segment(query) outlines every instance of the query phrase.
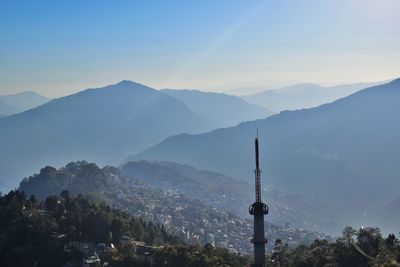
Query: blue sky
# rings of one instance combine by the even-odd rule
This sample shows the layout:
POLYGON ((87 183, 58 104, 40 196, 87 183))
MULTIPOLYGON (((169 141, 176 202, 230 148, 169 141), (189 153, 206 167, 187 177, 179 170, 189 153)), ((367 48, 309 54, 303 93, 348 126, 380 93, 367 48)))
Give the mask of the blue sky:
POLYGON ((237 1, 233 0, 171 1, 104 1, 100 0, 36 1, 1 0, 0 5, 0 94, 29 90, 34 90, 51 97, 65 95, 85 88, 105 85, 125 79, 133 80, 158 88, 192 88, 219 91, 237 87, 256 86, 272 87, 300 82, 315 82, 325 85, 366 81, 380 81, 400 76, 400 1, 396 0, 274 1, 237 1))

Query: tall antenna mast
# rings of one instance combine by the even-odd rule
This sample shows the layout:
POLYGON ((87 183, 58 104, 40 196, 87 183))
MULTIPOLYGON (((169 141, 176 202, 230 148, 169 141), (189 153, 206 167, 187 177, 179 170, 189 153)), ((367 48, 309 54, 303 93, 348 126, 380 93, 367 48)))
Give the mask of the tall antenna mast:
POLYGON ((261 171, 259 167, 259 151, 258 132, 258 128, 257 130, 257 137, 255 140, 255 158, 256 162, 255 177, 255 189, 256 201, 254 202, 262 202, 261 199, 261 171))
POLYGON ((259 165, 259 149, 258 132, 257 128, 257 135, 255 139, 255 159, 256 163, 255 174, 255 201, 249 208, 249 213, 254 216, 254 232, 252 240, 251 240, 254 245, 254 262, 253 267, 266 267, 265 258, 265 244, 267 243, 267 239, 265 238, 264 225, 264 217, 268 212, 268 206, 262 202, 261 195, 261 171, 259 165))

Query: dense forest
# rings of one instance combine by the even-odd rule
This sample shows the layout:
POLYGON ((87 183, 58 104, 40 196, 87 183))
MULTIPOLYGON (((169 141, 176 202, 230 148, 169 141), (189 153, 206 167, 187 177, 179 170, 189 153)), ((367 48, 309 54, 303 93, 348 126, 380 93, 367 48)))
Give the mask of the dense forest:
POLYGON ((85 197, 81 196, 74 198, 70 197, 68 191, 63 191, 60 196, 50 196, 44 201, 39 201, 33 196, 27 197, 24 192, 12 191, 0 198, 0 266, 79 266, 91 249, 91 247, 96 248, 96 259, 100 253, 97 249, 101 244, 105 247, 103 255, 99 258, 102 262, 106 262, 111 266, 236 266, 244 266, 249 262, 249 258, 233 254, 224 249, 216 249, 209 245, 204 247, 194 246, 186 246, 177 238, 166 233, 163 227, 141 219, 136 219, 123 212, 105 205, 88 201, 85 197), (150 255, 151 260, 143 255, 150 255), (141 252, 144 248, 147 252, 141 252))
POLYGON ((356 230, 351 227, 345 227, 341 236, 337 238, 335 242, 330 243, 325 240, 315 240, 310 246, 302 245, 290 250, 285 243, 278 239, 275 241, 274 248, 268 259, 269 266, 296 266, 300 267, 325 266, 363 267, 364 266, 400 266, 400 239, 393 234, 389 234, 386 238, 382 237, 381 233, 379 228, 364 227, 356 230))
MULTIPOLYGON (((149 221, 133 218, 126 213, 103 204, 92 202, 80 195, 74 198, 70 196, 68 191, 63 191, 60 196, 51 196, 41 202, 32 195, 28 197, 24 192, 12 191, 0 198, 0 266, 79 266, 92 246, 102 244, 106 248, 100 258, 102 263, 107 262, 109 266, 191 266, 195 267, 206 266, 249 266, 252 258, 234 253, 222 248, 216 248, 209 244, 204 246, 190 246, 185 244, 176 237, 169 235, 162 226, 156 225, 149 221), (87 248, 79 249, 83 245, 87 248)), ((301 267, 312 266, 400 266, 400 240, 393 234, 383 237, 378 228, 363 228, 356 230, 350 227, 346 227, 336 241, 316 240, 310 245, 300 245, 292 249, 280 239, 275 240, 273 250, 268 253, 268 266, 297 266, 301 267)))

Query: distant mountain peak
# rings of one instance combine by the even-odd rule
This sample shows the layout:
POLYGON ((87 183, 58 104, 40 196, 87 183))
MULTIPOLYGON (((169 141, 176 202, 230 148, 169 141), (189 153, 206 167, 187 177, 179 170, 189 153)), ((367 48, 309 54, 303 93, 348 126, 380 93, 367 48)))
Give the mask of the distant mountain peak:
POLYGON ((257 105, 249 103, 243 99, 233 95, 228 95, 223 93, 213 92, 207 92, 199 90, 187 89, 178 90, 176 89, 162 89, 161 91, 181 101, 189 107, 194 112, 214 122, 223 127, 227 127, 236 125, 241 122, 270 116, 273 113, 267 109, 257 105))
POLYGON ((138 86, 151 88, 143 84, 139 83, 129 80, 123 80, 113 85, 114 86, 138 86))
MULTIPOLYGON (((216 128, 214 123, 194 113, 183 103, 177 99, 155 89, 130 81, 123 81, 115 84, 99 88, 90 88, 71 95, 55 99, 41 106, 13 116, 9 116, 0 120, 0 145, 1 149, 0 162, 0 190, 7 186, 6 182, 12 183, 11 177, 17 177, 26 172, 21 168, 16 169, 6 162, 15 160, 10 156, 13 152, 6 152, 14 147, 13 142, 17 143, 22 147, 24 152, 19 149, 17 158, 19 162, 29 162, 32 166, 47 165, 58 162, 84 157, 90 160, 108 164, 120 161, 133 152, 137 152, 157 143, 169 136, 184 133, 197 133, 216 128), (33 151, 38 154, 50 156, 45 158, 31 157, 33 151), (24 133, 29 133, 29 137, 24 133), (32 144, 35 148, 31 149, 32 144)), ((31 170, 29 165, 25 170, 31 170)))
POLYGON ((23 95, 30 96, 39 96, 45 98, 44 96, 39 94, 40 93, 38 93, 34 91, 29 90, 25 91, 22 91, 17 93, 2 95, 0 97, 6 97, 23 96, 23 95))
POLYGON ((0 114, 2 113, 6 115, 9 115, 22 112, 27 110, 41 105, 49 101, 50 99, 39 94, 33 91, 24 91, 13 94, 5 95, 0 96, 0 114))
POLYGON ((301 82, 303 83, 298 83, 290 86, 286 86, 285 88, 290 87, 311 87, 309 86, 314 87, 321 87, 321 86, 315 83, 307 82, 301 82))
POLYGON ((131 92, 135 92, 139 91, 144 93, 145 92, 153 92, 157 91, 157 90, 146 85, 132 81, 128 80, 122 80, 120 82, 102 87, 89 89, 90 90, 99 90, 111 92, 114 91, 121 91, 121 90, 128 93, 131 92))

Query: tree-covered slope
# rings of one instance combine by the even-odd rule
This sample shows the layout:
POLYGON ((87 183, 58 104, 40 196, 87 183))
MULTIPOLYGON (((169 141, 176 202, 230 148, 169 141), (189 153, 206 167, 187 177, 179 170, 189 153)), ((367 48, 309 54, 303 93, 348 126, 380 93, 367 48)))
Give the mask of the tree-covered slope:
MULTIPOLYGON (((220 247, 225 247, 238 252, 247 253, 251 252, 252 244, 248 241, 252 234, 252 221, 244 219, 233 214, 210 206, 197 199, 191 198, 185 195, 154 188, 149 185, 133 177, 121 175, 117 169, 112 167, 99 168, 94 163, 80 162, 75 162, 57 170, 51 167, 43 168, 40 173, 23 180, 20 185, 19 190, 43 198, 49 195, 59 194, 62 190, 68 190, 72 195, 83 194, 95 201, 102 201, 125 211, 132 215, 153 221, 154 223, 163 224, 168 231, 178 236, 187 243, 204 245, 210 242, 220 247)), ((266 232, 269 239, 274 240, 278 237, 288 242, 293 246, 303 243, 308 243, 319 237, 325 237, 325 235, 288 226, 280 226, 266 222, 266 232)))
POLYGON ((131 217, 126 213, 103 204, 92 202, 83 196, 71 197, 67 191, 62 192, 61 196, 51 196, 42 201, 37 200, 33 195, 28 198, 24 192, 13 191, 0 198, 0 266, 41 266, 45 267, 62 266, 82 266, 85 260, 103 266, 138 266, 144 267, 167 266, 219 266, 224 265, 240 267, 249 265, 249 258, 236 255, 225 250, 208 246, 202 247, 185 245, 177 238, 168 234, 161 225, 156 225, 149 221, 131 217))

